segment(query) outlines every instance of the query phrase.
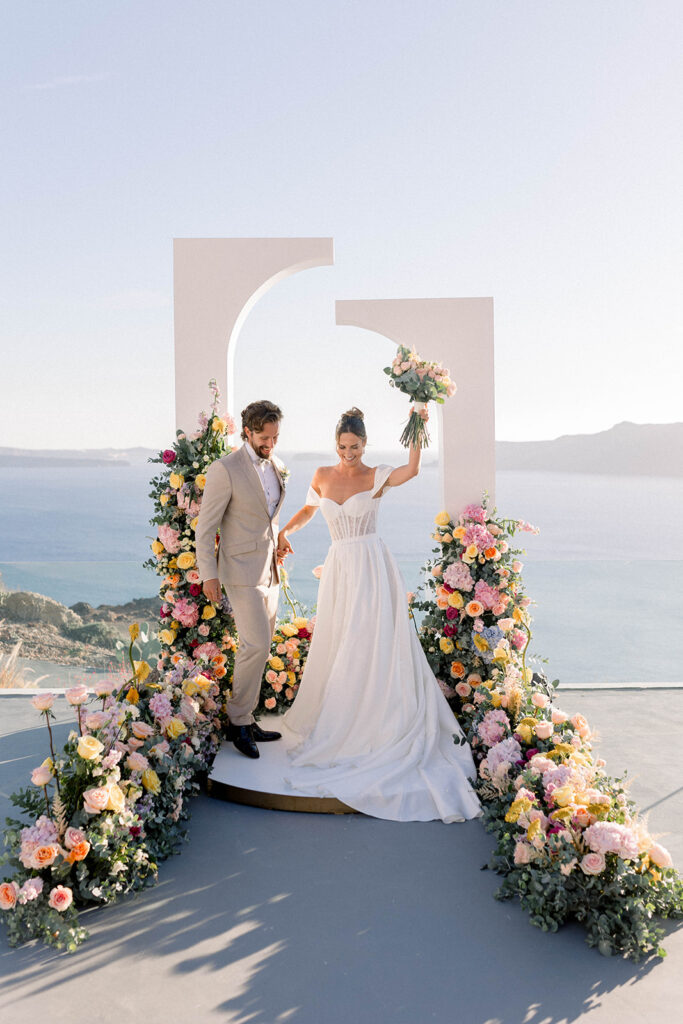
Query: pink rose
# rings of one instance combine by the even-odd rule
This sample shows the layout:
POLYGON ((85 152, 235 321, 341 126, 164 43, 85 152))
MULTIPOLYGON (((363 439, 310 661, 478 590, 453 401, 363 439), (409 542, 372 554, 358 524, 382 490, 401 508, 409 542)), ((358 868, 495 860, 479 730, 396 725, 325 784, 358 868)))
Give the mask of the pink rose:
POLYGON ((266 699, 264 703, 267 710, 271 710, 276 707, 277 702, 275 698, 271 697, 266 699))
POLYGON ((31 774, 31 782, 38 787, 44 787, 49 784, 53 777, 51 770, 46 766, 41 765, 33 770, 31 774))
POLYGON ((128 769, 132 772, 137 771, 145 771, 149 766, 148 759, 143 755, 137 752, 133 752, 127 757, 125 764, 128 769))
POLYGON ((65 691, 65 696, 67 701, 73 706, 78 706, 87 702, 88 698, 88 689, 82 684, 80 684, 65 691))
POLYGON ((88 730, 96 730, 101 728, 110 721, 110 716, 102 711, 96 711, 86 714, 84 721, 88 730))
POLYGON ((85 841, 87 837, 81 830, 73 827, 67 827, 64 838, 64 844, 67 849, 72 849, 85 841))
POLYGON ((520 573, 523 567, 523 563, 518 560, 514 560, 511 567, 514 573, 520 573))
POLYGON ((553 732, 553 727, 551 722, 545 721, 539 721, 534 728, 537 737, 542 740, 549 739, 553 732))
POLYGON ((467 697, 471 692, 471 688, 469 684, 462 681, 457 683, 455 687, 455 692, 462 698, 467 697))
POLYGON ((323 565, 318 565, 312 570, 312 574, 319 580, 321 579, 323 569, 323 565))
POLYGON ((134 735, 136 737, 143 740, 149 738, 155 731, 153 727, 148 723, 136 721, 132 724, 131 728, 134 735))
POLYGON ((273 683, 277 681, 277 674, 274 670, 270 669, 265 672, 265 678, 268 683, 272 685, 273 683))
POLYGON ((56 698, 56 694, 49 692, 34 695, 31 701, 33 707, 42 712, 49 710, 52 706, 56 698))
POLYGON ((548 697, 544 694, 540 692, 534 692, 532 695, 531 700, 535 707, 542 709, 546 707, 548 703, 548 697))
POLYGON ((72 889, 59 885, 51 890, 48 902, 50 907, 60 912, 66 911, 73 901, 72 889))
POLYGON ((201 623, 198 628, 198 633, 203 637, 207 637, 210 633, 210 626, 206 623, 201 623))
POLYGON ((599 875, 605 868, 605 856, 601 853, 587 853, 582 859, 579 866, 586 875, 599 875))
POLYGON ((565 722, 568 717, 566 713, 557 708, 553 708, 551 713, 551 717, 553 724, 557 725, 565 722))

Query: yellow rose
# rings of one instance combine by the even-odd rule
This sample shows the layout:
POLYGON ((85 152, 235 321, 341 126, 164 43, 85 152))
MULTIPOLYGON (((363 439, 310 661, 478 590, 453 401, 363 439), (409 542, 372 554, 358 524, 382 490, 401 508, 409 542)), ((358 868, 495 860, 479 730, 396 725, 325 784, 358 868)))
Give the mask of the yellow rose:
POLYGON ((281 632, 287 637, 292 637, 297 635, 298 631, 297 627, 288 623, 284 623, 280 628, 281 632))
POLYGON ((442 511, 436 516, 434 521, 436 525, 441 526, 447 526, 450 522, 450 517, 447 511, 442 511))
POLYGON ((497 692, 493 692, 491 696, 491 700, 494 708, 497 708, 501 706, 502 700, 501 694, 497 692))
POLYGON ((147 768, 141 775, 141 781, 146 791, 156 795, 160 792, 161 784, 158 774, 151 768, 147 768))
POLYGON ((54 773, 54 763, 51 757, 47 756, 40 766, 47 768, 49 771, 54 773))
POLYGON ((446 637, 442 637, 439 642, 440 649, 443 653, 448 654, 452 653, 454 650, 454 643, 450 638, 446 637))
POLYGON ((108 792, 109 794, 105 809, 119 813, 123 811, 125 807, 125 797, 123 792, 117 783, 111 783, 108 787, 108 792))
POLYGON ((213 605, 207 603, 202 611, 202 619, 207 620, 214 618, 216 615, 216 611, 213 605))
POLYGON ((172 620, 170 626, 172 630, 177 631, 180 627, 180 622, 176 620, 172 620))
POLYGON ((126 700, 130 703, 136 705, 140 699, 138 690, 134 687, 131 687, 126 694, 126 700))
POLYGON ((532 730, 530 726, 523 724, 519 724, 515 730, 527 744, 531 742, 532 736, 532 730))
POLYGON ((308 619, 304 617, 296 617, 293 621, 294 626, 296 626, 297 630, 308 627, 308 619))
POLYGON ((227 422, 219 418, 215 418, 212 420, 211 427, 212 431, 217 433, 226 431, 227 422))
POLYGON ((280 671, 284 670, 284 664, 281 658, 277 656, 275 656, 270 659, 269 663, 272 669, 276 671, 280 671))
POLYGON ((290 670, 287 673, 289 684, 291 686, 295 685, 296 680, 296 676, 294 672, 290 670))
POLYGON ((135 669, 135 676, 138 681, 142 683, 148 676, 151 670, 150 666, 147 661, 134 661, 135 669))
POLYGON ((165 493, 163 493, 160 497, 160 502, 164 507, 169 501, 169 495, 165 493))
POLYGON ((189 552, 182 552, 177 558, 177 567, 183 570, 191 569, 195 564, 195 557, 193 553, 189 552))
POLYGON ((168 629, 164 629, 160 631, 158 635, 161 642, 167 646, 171 646, 175 641, 175 634, 172 630, 168 629))
POLYGON ((478 550, 475 544, 472 544, 467 547, 466 552, 467 558, 474 558, 477 556, 478 550))
POLYGON ((167 736, 171 739, 175 739, 187 731, 185 725, 180 718, 174 717, 167 723, 165 731, 167 736))
POLYGON ((566 807, 574 802, 574 790, 572 786, 568 784, 553 790, 552 797, 553 801, 560 807, 566 807))
POLYGON ((448 595, 448 604, 452 607, 457 609, 461 609, 464 604, 464 600, 461 593, 457 591, 454 591, 448 595))
POLYGON ((79 756, 86 760, 93 760, 97 759, 104 749, 104 745, 97 739, 93 736, 87 735, 79 738, 77 749, 79 756))
POLYGON ((174 473, 170 473, 170 483, 173 488, 178 489, 183 486, 184 480, 184 476, 180 474, 174 473))
POLYGON ((177 568, 177 558, 173 558, 169 560, 168 564, 169 568, 173 569, 177 568))
POLYGON ((450 544, 453 540, 453 536, 449 533, 444 533, 440 539, 442 544, 450 544))
POLYGON ((163 545, 160 541, 156 540, 151 543, 151 548, 154 554, 158 555, 162 554, 165 550, 163 545))
POLYGON ((466 532, 466 528, 463 526, 459 526, 453 530, 453 535, 454 539, 458 540, 462 540, 466 532))
POLYGON ((183 684, 183 690, 186 695, 191 697, 198 693, 200 688, 197 683, 194 679, 187 679, 183 684))
POLYGON ((198 474, 195 480, 195 485, 199 490, 203 490, 205 486, 206 482, 206 476, 203 474, 198 474))
POLYGON ((473 640, 475 645, 480 652, 485 652, 489 650, 489 645, 486 639, 478 633, 473 633, 473 640))
POLYGON ((194 531, 196 531, 196 529, 198 522, 198 516, 195 516, 190 522, 190 528, 194 531))
POLYGON ((140 633, 140 628, 138 623, 134 623, 129 625, 129 632, 131 641, 135 641, 138 637, 140 633))

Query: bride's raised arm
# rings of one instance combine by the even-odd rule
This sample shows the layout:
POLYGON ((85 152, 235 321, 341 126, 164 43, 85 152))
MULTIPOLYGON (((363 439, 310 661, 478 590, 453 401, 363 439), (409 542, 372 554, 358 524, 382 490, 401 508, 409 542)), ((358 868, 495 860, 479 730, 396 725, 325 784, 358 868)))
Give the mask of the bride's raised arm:
POLYGON ((319 469, 316 469, 307 496, 307 503, 299 509, 279 532, 277 555, 279 559, 294 551, 288 539, 288 535, 297 531, 307 524, 313 517, 317 510, 319 502, 309 503, 309 499, 319 499, 320 495, 319 469))
MULTIPOLYGON (((420 469, 422 449, 411 445, 409 452, 409 459, 407 464, 394 469, 385 482, 384 487, 395 487, 405 483, 419 474, 420 469)), ((419 414, 426 423, 429 417, 426 407, 419 414)))

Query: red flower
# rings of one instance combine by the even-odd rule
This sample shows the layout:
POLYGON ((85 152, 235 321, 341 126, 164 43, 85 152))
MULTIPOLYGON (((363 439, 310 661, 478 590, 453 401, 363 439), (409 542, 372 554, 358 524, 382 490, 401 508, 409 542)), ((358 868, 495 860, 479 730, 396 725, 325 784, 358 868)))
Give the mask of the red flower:
POLYGON ((456 620, 459 616, 459 610, 449 605, 446 610, 446 615, 447 619, 452 620, 456 620))
POLYGON ((457 630, 452 624, 446 623, 443 628, 443 634, 448 637, 451 637, 455 635, 457 630))
POLYGON ((298 631, 298 637, 306 639, 310 638, 311 634, 310 631, 305 628, 303 628, 298 631))
POLYGON ((168 449, 163 451, 162 456, 163 461, 165 464, 169 464, 173 463, 176 459, 176 453, 172 450, 168 449))
POLYGON ((194 639, 190 641, 190 647, 193 648, 199 646, 199 640, 195 639, 194 639))
POLYGON ((190 595, 197 596, 201 594, 201 589, 200 585, 194 583, 189 586, 190 595))

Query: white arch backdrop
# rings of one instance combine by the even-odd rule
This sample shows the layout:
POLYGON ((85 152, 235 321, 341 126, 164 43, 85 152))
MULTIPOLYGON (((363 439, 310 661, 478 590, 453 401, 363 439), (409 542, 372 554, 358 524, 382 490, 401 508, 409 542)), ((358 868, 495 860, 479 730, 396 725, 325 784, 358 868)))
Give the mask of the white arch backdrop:
MULTIPOLYGON (((493 336, 493 300, 489 298, 342 300, 336 302, 336 323, 376 331, 398 344, 414 346, 423 358, 438 360, 450 368, 459 392, 440 409, 441 440, 440 463, 442 506, 455 518, 467 503, 479 501, 485 489, 495 501, 495 430, 493 336)), ((231 238, 223 239, 174 239, 174 317, 177 427, 193 423, 200 409, 206 408, 207 382, 214 376, 226 397, 229 411, 234 414, 233 389, 235 343, 243 322, 259 298, 276 282, 303 269, 334 264, 332 238, 231 238)))

